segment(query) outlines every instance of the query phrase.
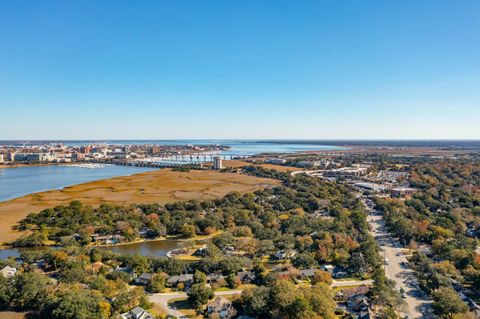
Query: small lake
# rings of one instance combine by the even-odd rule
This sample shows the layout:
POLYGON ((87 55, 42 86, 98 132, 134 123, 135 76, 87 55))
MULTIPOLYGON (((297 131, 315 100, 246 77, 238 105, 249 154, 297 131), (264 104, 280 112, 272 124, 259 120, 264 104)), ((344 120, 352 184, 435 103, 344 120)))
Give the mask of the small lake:
POLYGON ((185 241, 179 240, 172 240, 168 239, 166 240, 161 240, 147 241, 135 243, 118 245, 114 246, 103 246, 99 247, 100 249, 109 250, 115 253, 126 254, 138 254, 146 256, 162 257, 166 256, 169 251, 183 247, 185 241))
MULTIPOLYGON (((172 250, 184 247, 185 240, 180 240, 167 239, 163 240, 157 240, 140 242, 120 245, 104 246, 98 246, 97 248, 105 250, 109 250, 115 253, 124 254, 138 254, 146 256, 161 257, 167 256, 167 253, 172 250)), ((44 247, 39 247, 37 248, 16 248, 0 249, 0 260, 5 259, 11 256, 13 257, 17 257, 24 252, 47 249, 44 247)), ((198 244, 203 244, 208 242, 208 239, 194 241, 198 244)))
POLYGON ((48 248, 44 247, 38 247, 34 248, 16 248, 0 249, 0 260, 4 260, 8 258, 9 257, 19 257, 22 253, 30 251, 36 251, 45 250, 48 248))

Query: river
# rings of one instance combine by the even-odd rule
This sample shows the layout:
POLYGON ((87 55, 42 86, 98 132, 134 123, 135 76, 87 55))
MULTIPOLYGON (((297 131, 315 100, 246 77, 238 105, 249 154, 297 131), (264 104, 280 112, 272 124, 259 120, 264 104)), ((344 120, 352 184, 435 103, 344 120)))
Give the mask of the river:
MULTIPOLYGON (((68 186, 119 176, 123 176, 153 170, 150 168, 132 167, 124 166, 114 166, 108 165, 95 168, 86 168, 68 165, 60 165, 56 166, 31 166, 12 168, 0 168, 0 202, 30 194, 49 190, 60 189, 68 186)), ((195 145, 218 144, 229 146, 229 150, 221 152, 222 154, 251 155, 262 153, 290 153, 311 150, 339 150, 344 148, 332 145, 323 145, 310 141, 301 142, 287 141, 258 141, 236 140, 170 140, 168 141, 103 141, 108 144, 120 144, 122 145, 133 144, 185 145, 190 144, 195 145)), ((75 146, 97 143, 101 141, 64 141, 65 144, 75 146)))
POLYGON ((66 165, 56 165, 54 166, 30 166, 11 168, 0 168, 0 202, 27 195, 33 193, 56 189, 60 189, 69 186, 119 176, 131 175, 152 170, 152 168, 121 166, 107 165, 96 168, 88 168, 66 165))
MULTIPOLYGON (((87 168, 69 165, 56 165, 54 166, 31 166, 12 168, 0 168, 0 202, 30 194, 55 189, 61 189, 68 186, 119 176, 124 176, 154 170, 150 168, 107 165, 95 168, 87 168)), ((311 150, 340 150, 344 148, 312 141, 264 141, 242 140, 175 140, 133 141, 58 141, 68 145, 77 146, 97 143, 116 144, 120 145, 133 144, 183 145, 190 144, 195 145, 218 144, 229 146, 229 150, 222 152, 222 154, 251 155, 262 153, 290 153, 311 150)), ((121 253, 137 253, 150 256, 165 256, 168 251, 181 247, 181 241, 165 240, 161 241, 150 241, 118 246, 113 246, 102 248, 121 253)), ((10 256, 18 257, 23 251, 29 250, 12 248, 10 249, 0 250, 0 260, 10 256)))

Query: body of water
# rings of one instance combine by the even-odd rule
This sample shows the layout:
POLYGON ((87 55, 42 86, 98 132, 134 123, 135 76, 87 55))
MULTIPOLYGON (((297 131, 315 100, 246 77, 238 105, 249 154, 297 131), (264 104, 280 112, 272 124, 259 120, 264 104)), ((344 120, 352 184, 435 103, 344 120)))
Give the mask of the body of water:
POLYGON ((337 146, 334 141, 294 140, 242 140, 220 139, 180 139, 178 140, 93 140, 71 141, 66 140, 48 141, 0 141, 0 145, 10 145, 14 146, 42 144, 56 144, 61 143, 70 146, 80 146, 96 144, 121 145, 213 145, 225 145, 231 148, 227 151, 222 152, 222 154, 249 155, 253 155, 261 153, 287 153, 304 151, 309 150, 342 150, 346 148, 337 146))
POLYGON ((0 201, 4 201, 33 193, 56 189, 61 189, 67 186, 119 176, 129 175, 149 171, 153 168, 121 166, 110 165, 94 168, 87 168, 67 165, 59 166, 54 166, 30 166, 11 168, 0 168, 0 201))
MULTIPOLYGON (((99 248, 111 251, 115 253, 126 254, 138 254, 146 256, 163 257, 168 255, 166 254, 170 251, 181 248, 185 248, 184 246, 185 240, 180 240, 166 239, 164 240, 157 240, 134 243, 112 246, 103 246, 99 247, 99 248)), ((203 244, 208 242, 208 240, 197 240, 195 244, 203 244)))
MULTIPOLYGON (((61 189, 67 186, 119 176, 123 176, 153 170, 150 168, 132 167, 124 166, 106 166, 94 168, 88 168, 64 165, 66 166, 32 166, 0 169, 0 202, 27 195, 33 193, 56 189, 61 189)), ((290 153, 311 150, 339 150, 344 148, 331 145, 323 145, 308 141, 303 142, 283 141, 256 141, 234 140, 202 140, 132 141, 124 140, 126 141, 63 141, 65 145, 77 146, 98 143, 125 145, 142 144, 175 145, 185 145, 189 144, 196 145, 213 145, 218 144, 230 146, 230 149, 221 153, 227 155, 231 154, 240 155, 252 155, 262 153, 290 153)))
POLYGON ((30 251, 36 251, 49 249, 46 247, 37 247, 35 248, 14 248, 0 249, 0 260, 4 260, 8 258, 9 257, 15 257, 13 258, 19 257, 22 253, 30 251))
MULTIPOLYGON (((154 170, 149 168, 122 166, 113 166, 109 165, 93 168, 89 168, 66 165, 56 166, 29 166, 13 168, 0 168, 0 202, 30 194, 49 190, 60 189, 68 186, 119 176, 124 176, 154 170)), ((252 155, 263 153, 290 153, 311 150, 340 150, 344 148, 331 145, 324 145, 320 143, 311 141, 257 141, 235 140, 157 140, 153 141, 141 140, 135 141, 131 140, 117 141, 54 141, 73 146, 78 146, 99 143, 123 145, 146 144, 171 145, 213 145, 217 144, 229 146, 229 150, 221 152, 221 154, 252 155)), ((166 256, 167 252, 174 249, 181 248, 181 241, 171 240, 151 241, 118 246, 103 247, 115 252, 130 254, 137 253, 148 256, 166 256)), ((9 256, 17 257, 24 251, 29 250, 13 248, 11 249, 0 250, 0 260, 9 256)), ((19 142, 11 142, 11 144, 19 145, 19 142)))
POLYGON ((143 145, 147 144, 152 145, 222 145, 229 146, 231 149, 219 153, 227 155, 231 154, 240 155, 253 155, 263 153, 290 153, 311 150, 343 150, 346 148, 330 144, 325 144, 321 141, 306 141, 284 140, 227 140, 219 139, 197 140, 125 140, 69 141, 59 141, 66 145, 71 146, 79 146, 95 144, 122 145, 143 145))
MULTIPOLYGON (((98 246, 98 249, 109 250, 115 253, 126 254, 138 254, 146 256, 161 257, 167 256, 167 252, 180 248, 184 248, 183 243, 186 241, 169 239, 157 240, 134 243, 112 246, 98 246)), ((10 257, 19 257, 21 253, 31 251, 45 250, 47 247, 38 247, 34 248, 14 248, 0 249, 0 260, 10 257)), ((208 242, 208 240, 197 240, 196 244, 203 244, 208 242)))

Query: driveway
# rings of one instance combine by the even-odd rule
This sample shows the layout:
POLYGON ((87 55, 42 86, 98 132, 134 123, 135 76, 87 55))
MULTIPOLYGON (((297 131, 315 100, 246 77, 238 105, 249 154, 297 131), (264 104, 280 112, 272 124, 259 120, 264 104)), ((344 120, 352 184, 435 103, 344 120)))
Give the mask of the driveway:
MULTIPOLYGON (((189 298, 185 292, 175 292, 171 293, 159 293, 148 295, 149 301, 161 307, 169 316, 173 316, 182 319, 187 317, 177 310, 172 307, 169 302, 174 299, 184 299, 189 298)), ((222 296, 240 294, 243 292, 240 290, 227 290, 229 291, 224 291, 214 292, 215 296, 222 296)))

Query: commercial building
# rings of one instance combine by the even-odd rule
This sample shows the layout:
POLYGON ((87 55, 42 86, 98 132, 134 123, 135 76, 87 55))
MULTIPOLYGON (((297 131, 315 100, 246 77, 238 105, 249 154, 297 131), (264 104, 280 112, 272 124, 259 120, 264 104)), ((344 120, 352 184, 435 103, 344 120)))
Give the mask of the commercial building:
POLYGON ((81 147, 80 148, 80 153, 85 154, 90 154, 92 149, 91 146, 83 146, 81 147))
POLYGON ((52 161, 53 157, 48 153, 14 153, 13 156, 13 160, 11 161, 30 162, 47 162, 52 161))
POLYGON ((381 184, 372 183, 366 182, 358 182, 360 183, 355 183, 354 185, 362 189, 368 190, 379 193, 386 192, 388 188, 388 186, 381 184))
POLYGON ((297 164, 298 167, 302 167, 306 168, 311 167, 317 167, 322 165, 322 161, 299 161, 297 164))
POLYGON ((286 162, 286 160, 281 158, 272 158, 267 160, 267 163, 274 164, 285 164, 286 162))
POLYGON ((215 156, 214 158, 213 169, 215 170, 219 170, 223 169, 222 160, 220 156, 215 156))
POLYGON ((400 198, 411 197, 417 190, 413 188, 405 187, 397 187, 399 188, 395 188, 391 189, 391 196, 395 198, 400 198))
POLYGON ((350 167, 345 167, 337 169, 326 171, 323 176, 332 177, 354 177, 363 176, 367 174, 369 169, 369 165, 354 165, 350 167))

